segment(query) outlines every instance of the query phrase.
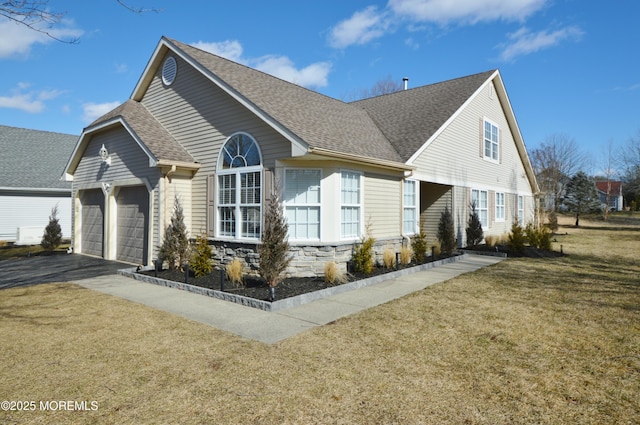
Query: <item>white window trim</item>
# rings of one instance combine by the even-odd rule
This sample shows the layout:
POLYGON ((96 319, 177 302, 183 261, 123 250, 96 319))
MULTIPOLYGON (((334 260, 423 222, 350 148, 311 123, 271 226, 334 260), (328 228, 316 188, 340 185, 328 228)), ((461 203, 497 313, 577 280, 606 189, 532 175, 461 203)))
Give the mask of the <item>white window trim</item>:
POLYGON ((338 213, 338 217, 340 240, 350 241, 360 239, 363 233, 363 229, 364 223, 363 224, 364 212, 364 180, 362 172, 349 169, 340 169, 340 207, 338 213), (359 175, 359 204, 343 204, 342 199, 342 173, 351 173, 359 175), (358 234, 353 236, 343 236, 342 231, 342 211, 343 207, 359 207, 359 219, 358 234))
POLYGON ((323 177, 323 170, 320 168, 308 168, 290 167, 286 167, 283 172, 284 179, 283 196, 283 205, 285 216, 286 216, 287 207, 317 207, 319 211, 318 228, 318 238, 299 238, 291 237, 290 240, 295 241, 320 241, 322 233, 322 215, 323 177), (296 171, 319 171, 320 175, 320 200, 316 203, 299 204, 297 203, 287 203, 285 198, 287 181, 287 171, 291 170, 296 171))
POLYGON ((419 233, 419 226, 420 218, 418 214, 419 196, 419 181, 412 179, 403 179, 402 190, 403 209, 402 214, 402 230, 403 234, 410 235, 414 235, 419 233), (407 206, 405 203, 405 183, 409 183, 407 182, 412 182, 414 186, 414 200, 415 204, 412 206, 407 206), (409 209, 414 209, 414 227, 412 232, 405 233, 405 211, 409 209))
POLYGON ((260 147, 256 139, 248 133, 240 131, 232 134, 224 142, 218 155, 216 175, 216 191, 214 196, 216 196, 216 219, 215 230, 216 238, 234 241, 260 241, 262 229, 261 227, 260 234, 256 237, 248 237, 242 236, 242 206, 251 206, 259 208, 260 223, 262 227, 263 211, 264 183, 263 160, 260 147), (223 169, 222 165, 224 160, 224 148, 230 139, 238 135, 245 135, 252 139, 256 147, 260 163, 260 165, 223 169), (219 178, 225 175, 236 175, 235 200, 234 207, 234 211, 236 219, 235 224, 235 235, 231 236, 221 234, 221 218, 220 209, 224 207, 219 200, 220 189, 219 178), (241 204, 241 193, 242 189, 241 182, 241 174, 253 173, 259 171, 260 179, 260 202, 253 204, 241 204))
POLYGON ((480 211, 486 211, 486 224, 483 224, 482 229, 484 230, 488 230, 489 226, 489 200, 488 196, 489 192, 488 190, 480 189, 472 189, 471 192, 471 197, 473 201, 473 191, 478 192, 478 199, 481 193, 485 193, 486 195, 487 205, 485 208, 481 208, 480 206, 479 198, 477 204, 476 202, 476 212, 477 212, 480 219, 481 219, 480 211))
POLYGON ((489 119, 485 117, 483 118, 482 135, 482 145, 483 159, 490 162, 495 163, 500 163, 501 158, 500 157, 500 126, 496 123, 489 119), (487 139, 485 137, 485 127, 486 123, 488 123, 496 128, 497 132, 497 141, 495 144, 496 148, 496 152, 497 160, 491 157, 486 155, 485 144, 487 139))
POLYGON ((504 192, 495 192, 495 221, 498 222, 503 222, 505 221, 506 211, 506 197, 504 192), (500 206, 502 209, 502 215, 500 218, 499 214, 499 210, 500 206), (502 199, 502 203, 500 204, 499 205, 498 200, 501 195, 502 199))

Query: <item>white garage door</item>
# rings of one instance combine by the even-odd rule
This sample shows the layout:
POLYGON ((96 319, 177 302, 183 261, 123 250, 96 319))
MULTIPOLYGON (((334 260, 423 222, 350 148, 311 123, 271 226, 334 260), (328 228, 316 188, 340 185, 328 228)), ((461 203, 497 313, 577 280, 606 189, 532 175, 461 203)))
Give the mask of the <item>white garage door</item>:
POLYGON ((104 194, 99 188, 95 190, 85 190, 81 192, 80 197, 82 213, 81 238, 81 253, 99 256, 103 257, 104 223, 104 194))
POLYGON ((148 234, 149 218, 149 195, 146 187, 142 186, 122 187, 117 196, 117 260, 132 263, 146 265, 147 261, 148 234))

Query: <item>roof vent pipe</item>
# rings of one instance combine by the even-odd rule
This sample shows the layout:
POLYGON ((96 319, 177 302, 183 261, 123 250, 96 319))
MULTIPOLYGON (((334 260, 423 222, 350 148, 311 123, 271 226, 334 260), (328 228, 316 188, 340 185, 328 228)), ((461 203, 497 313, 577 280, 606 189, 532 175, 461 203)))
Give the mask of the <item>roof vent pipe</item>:
POLYGON ((406 90, 408 89, 408 80, 410 80, 406 77, 404 77, 403 80, 403 89, 406 90))

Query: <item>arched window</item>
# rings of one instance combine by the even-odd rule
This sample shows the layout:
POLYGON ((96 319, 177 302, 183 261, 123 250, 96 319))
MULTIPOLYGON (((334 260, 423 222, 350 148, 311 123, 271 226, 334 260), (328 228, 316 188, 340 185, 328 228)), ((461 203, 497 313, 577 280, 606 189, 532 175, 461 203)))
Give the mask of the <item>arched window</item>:
POLYGON ((261 234, 262 167, 261 153, 255 140, 249 135, 245 133, 236 133, 230 137, 222 148, 218 162, 218 183, 217 187, 218 213, 217 234, 221 237, 229 237, 235 239, 259 239, 261 234))

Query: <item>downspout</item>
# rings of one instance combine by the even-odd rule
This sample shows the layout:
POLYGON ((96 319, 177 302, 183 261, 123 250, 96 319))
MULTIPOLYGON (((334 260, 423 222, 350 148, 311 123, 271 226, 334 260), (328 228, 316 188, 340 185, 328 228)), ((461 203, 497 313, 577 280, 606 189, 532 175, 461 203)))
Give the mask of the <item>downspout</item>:
POLYGON ((164 230, 168 225, 166 212, 167 212, 169 207, 168 202, 169 196, 169 185, 171 182, 171 176, 175 173, 177 168, 174 163, 170 168, 165 175, 164 200, 165 207, 163 213, 163 225, 162 229, 164 230))

